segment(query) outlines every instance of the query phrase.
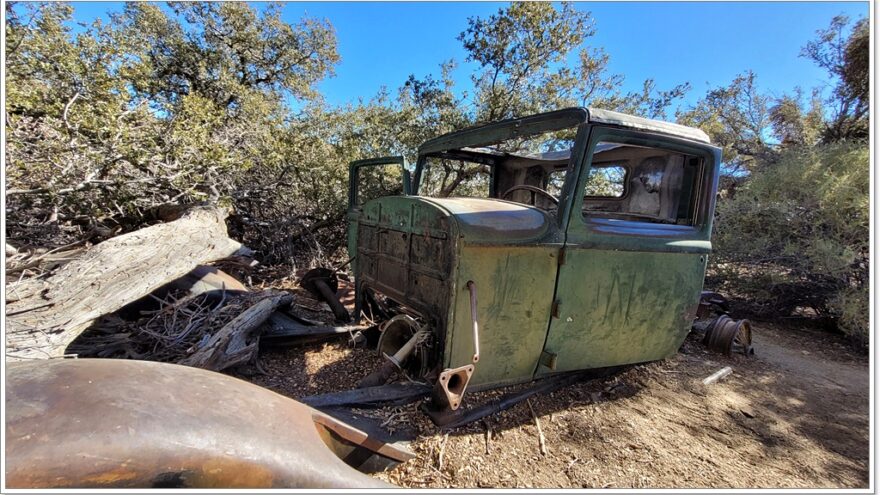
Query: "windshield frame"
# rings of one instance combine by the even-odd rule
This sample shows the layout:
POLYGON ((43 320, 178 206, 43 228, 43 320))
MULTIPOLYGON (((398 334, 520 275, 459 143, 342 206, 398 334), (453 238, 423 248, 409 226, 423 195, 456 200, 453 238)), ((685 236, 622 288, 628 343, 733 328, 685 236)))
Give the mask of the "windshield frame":
POLYGON ((417 196, 421 194, 422 176, 427 159, 432 155, 443 152, 455 152, 462 148, 479 148, 498 144, 519 137, 536 135, 568 129, 575 129, 576 133, 566 168, 566 177, 556 210, 549 212, 554 217, 558 228, 564 230, 567 225, 570 215, 573 191, 579 176, 578 172, 582 164, 591 126, 588 122, 588 114, 584 108, 572 108, 519 119, 506 120, 445 135, 425 142, 420 148, 412 178, 411 188, 412 194, 417 196))
MULTIPOLYGON (((570 108, 521 118, 505 120, 444 135, 427 141, 420 146, 413 176, 412 193, 419 196, 423 169, 428 156, 441 152, 449 152, 458 150, 462 148, 479 148, 498 144, 519 137, 540 134, 574 128, 578 128, 588 122, 589 115, 585 108, 570 108)), ((572 149, 572 159, 578 144, 577 139, 572 149)))

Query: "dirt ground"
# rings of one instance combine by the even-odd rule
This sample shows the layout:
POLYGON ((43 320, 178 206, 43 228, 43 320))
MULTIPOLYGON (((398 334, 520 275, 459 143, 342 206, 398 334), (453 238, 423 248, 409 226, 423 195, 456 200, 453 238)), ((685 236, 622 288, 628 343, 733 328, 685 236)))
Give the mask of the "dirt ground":
MULTIPOLYGON (((687 340, 678 354, 668 360, 632 367, 612 377, 580 383, 530 401, 535 417, 526 402, 484 420, 444 434, 418 410, 418 404, 370 411, 387 430, 410 429, 418 434, 411 446, 418 456, 377 477, 403 487, 638 488, 682 487, 699 488, 866 488, 869 482, 869 369, 867 356, 857 355, 837 336, 809 329, 759 323, 754 326, 755 357, 725 356, 709 352, 694 337, 687 340), (734 372, 715 384, 704 386, 701 379, 728 365, 734 372), (541 454, 536 415, 545 439, 546 455, 541 454)), ((252 381, 294 398, 348 389, 380 363, 374 352, 339 341, 265 352, 260 359, 267 374, 248 377, 252 381)), ((500 392, 470 394, 467 401, 479 403, 500 392)))

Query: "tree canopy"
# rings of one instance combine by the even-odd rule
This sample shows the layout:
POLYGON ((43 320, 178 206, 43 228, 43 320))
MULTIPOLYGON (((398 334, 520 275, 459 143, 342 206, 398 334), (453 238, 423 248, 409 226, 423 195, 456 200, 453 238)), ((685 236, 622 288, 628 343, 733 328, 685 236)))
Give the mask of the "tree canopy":
MULTIPOLYGON (((159 205, 210 202, 232 205, 237 213, 229 219, 233 232, 269 263, 297 263, 304 254, 315 259, 334 255, 343 245, 348 161, 397 153, 412 159, 421 141, 475 124, 570 106, 594 106, 652 118, 671 119, 703 129, 723 151, 724 169, 731 182, 728 194, 743 192, 744 203, 721 204, 718 224, 724 240, 757 234, 761 242, 773 240, 747 227, 767 211, 777 211, 780 230, 795 225, 788 217, 808 203, 820 217, 810 224, 827 227, 793 229, 804 236, 797 249, 829 250, 834 255, 801 258, 849 263, 845 276, 814 265, 782 266, 790 272, 828 281, 821 309, 841 316, 847 305, 827 303, 847 291, 868 294, 862 273, 868 257, 860 238, 866 218, 852 209, 865 196, 861 185, 869 123, 869 22, 838 16, 806 42, 801 55, 827 71, 832 88, 793 88, 789 94, 774 97, 761 90, 759 75, 747 69, 727 84, 711 89, 692 106, 683 106, 682 97, 692 88, 686 80, 671 88, 658 88, 653 80, 642 81, 639 91, 623 92, 624 75, 609 71, 610 54, 595 42, 596 27, 590 14, 568 3, 520 2, 505 5, 489 16, 468 18, 458 37, 469 61, 478 65, 464 88, 452 76, 456 60, 440 61, 437 74, 414 75, 355 104, 334 107, 324 102, 317 83, 332 75, 339 60, 335 30, 327 20, 304 17, 293 24, 281 19, 282 4, 254 5, 229 2, 128 3, 105 24, 97 19, 74 30, 73 8, 67 3, 6 3, 6 108, 5 106, 8 235, 13 242, 59 245, 87 240, 93 242, 152 221, 152 213, 159 205), (781 171, 809 176, 791 188, 833 188, 838 197, 853 200, 841 206, 827 195, 786 197, 784 209, 767 185, 785 175, 781 171), (832 238, 820 246, 809 236, 832 238), (842 164, 840 157, 853 158, 853 164, 842 164)), ((751 263, 760 261, 762 245, 722 242, 718 258, 751 263)), ((479 169, 448 169, 451 180, 462 182, 479 169)), ((773 237, 774 249, 792 251, 773 237)))

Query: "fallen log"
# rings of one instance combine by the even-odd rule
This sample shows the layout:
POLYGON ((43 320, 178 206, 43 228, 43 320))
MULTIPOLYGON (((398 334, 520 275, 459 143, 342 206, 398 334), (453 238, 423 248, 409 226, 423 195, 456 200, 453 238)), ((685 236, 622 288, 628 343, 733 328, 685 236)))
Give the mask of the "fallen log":
POLYGON ((107 240, 91 248, 59 268, 46 279, 30 279, 7 287, 6 360, 43 359, 63 356, 65 348, 96 319, 148 294, 164 284, 188 273, 198 265, 225 258, 246 249, 227 235, 225 220, 229 211, 216 207, 198 207, 191 210, 175 221, 152 226, 107 240))
POLYGON ((258 351, 260 327, 272 314, 278 307, 290 305, 293 300, 293 295, 285 293, 276 293, 261 300, 240 314, 231 321, 225 325, 191 356, 181 361, 180 364, 217 371, 248 362, 258 351))

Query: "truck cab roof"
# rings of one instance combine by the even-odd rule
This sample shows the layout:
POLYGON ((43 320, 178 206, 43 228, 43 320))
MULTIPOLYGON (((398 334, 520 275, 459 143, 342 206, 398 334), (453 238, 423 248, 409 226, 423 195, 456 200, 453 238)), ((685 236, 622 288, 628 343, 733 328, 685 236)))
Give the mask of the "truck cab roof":
POLYGON ((489 145, 516 135, 528 135, 566 127, 571 127, 586 123, 602 124, 651 132, 702 143, 710 144, 710 138, 706 133, 699 129, 678 124, 655 120, 597 108, 573 107, 532 115, 527 117, 504 120, 473 127, 439 136, 423 143, 419 149, 419 154, 439 152, 466 147, 479 147, 489 145))

